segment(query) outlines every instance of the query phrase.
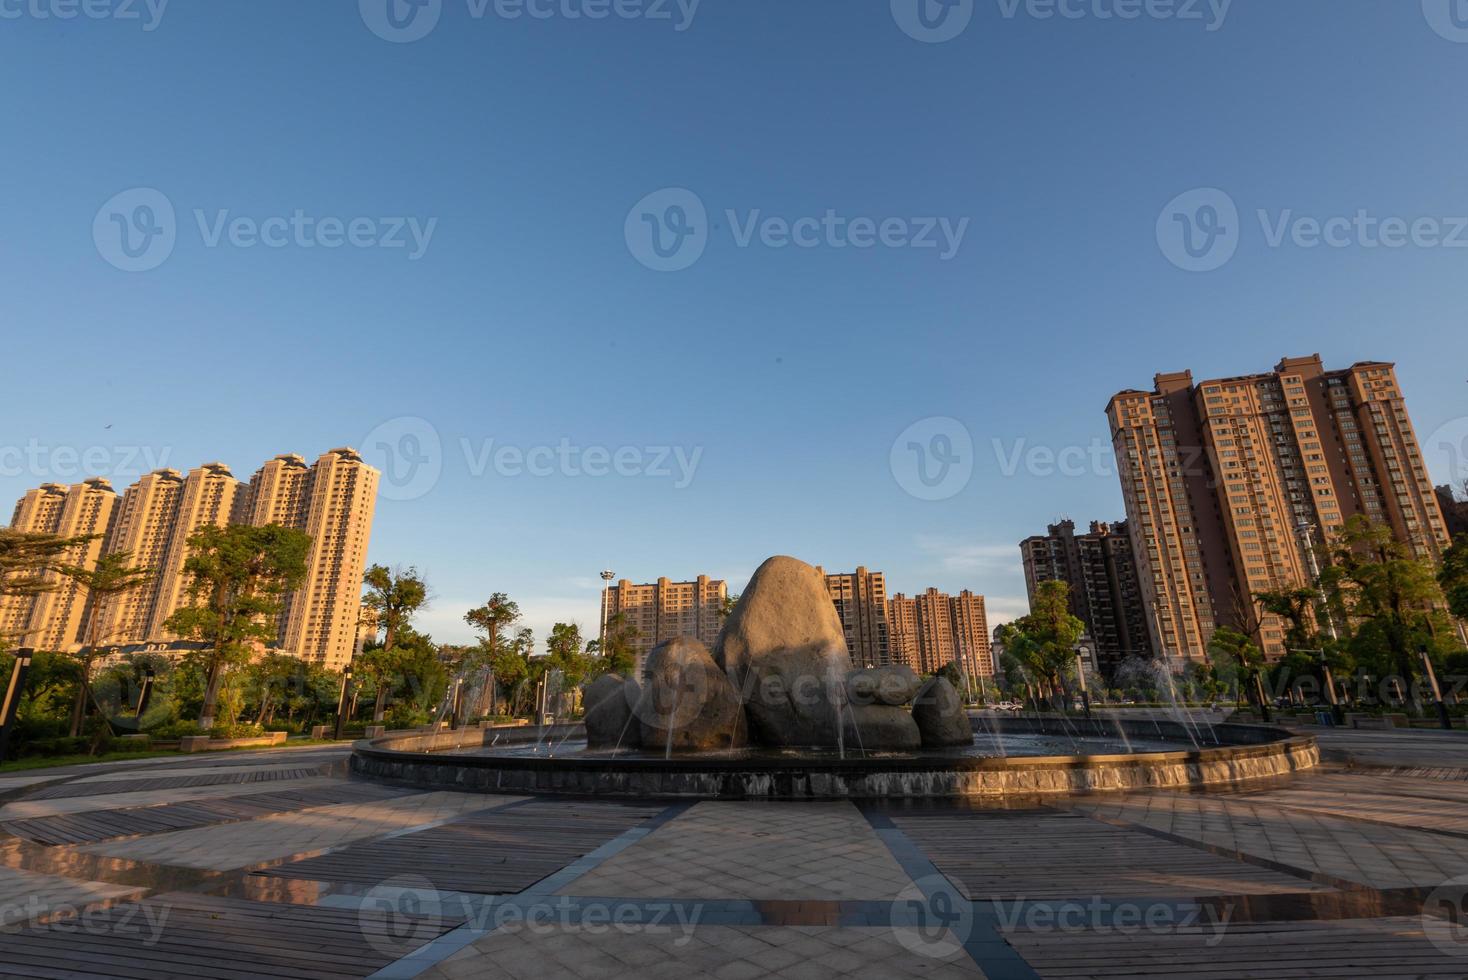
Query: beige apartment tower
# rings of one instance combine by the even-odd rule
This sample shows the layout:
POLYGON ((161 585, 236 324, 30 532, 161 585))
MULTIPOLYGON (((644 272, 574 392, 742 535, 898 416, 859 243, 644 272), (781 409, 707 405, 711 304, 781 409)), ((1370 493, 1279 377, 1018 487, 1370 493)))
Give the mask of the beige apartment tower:
MULTIPOLYGON (((132 567, 158 570, 163 567, 168 553, 184 487, 184 475, 177 470, 161 469, 145 475, 124 492, 106 546, 107 553, 129 552, 132 567)), ((98 643, 119 644, 141 642, 147 639, 160 584, 156 570, 153 578, 134 589, 110 599, 105 607, 93 613, 101 618, 97 628, 98 643)))
POLYGON ((837 610, 852 663, 859 667, 885 666, 893 662, 891 658, 885 574, 858 567, 854 573, 827 574, 817 566, 825 578, 827 589, 837 610))
POLYGON ((993 676, 995 672, 984 597, 965 589, 955 597, 930 587, 921 595, 909 597, 899 593, 888 602, 888 618, 891 625, 893 663, 907 665, 920 674, 931 674, 951 663, 956 663, 961 673, 975 681, 993 676))
POLYGON ((633 645, 639 676, 648 653, 660 643, 683 636, 695 637, 709 647, 714 645, 722 625, 722 612, 727 593, 727 582, 702 575, 695 580, 675 582, 665 577, 654 583, 638 584, 625 580, 603 590, 602 601, 603 623, 620 614, 636 632, 633 645))
POLYGON ((190 553, 188 539, 205 526, 224 527, 234 522, 243 486, 234 476, 227 465, 216 461, 194 469, 184 479, 170 529, 168 546, 155 575, 155 592, 146 638, 150 642, 167 642, 180 638, 166 627, 166 621, 180 608, 189 604, 188 577, 184 569, 190 553))
POLYGON ((1207 643, 1218 624, 1254 633, 1269 658, 1284 656, 1284 624, 1260 610, 1253 597, 1258 592, 1299 587, 1313 581, 1326 544, 1348 517, 1359 514, 1388 525, 1421 556, 1438 557, 1449 539, 1393 367, 1389 362, 1361 362, 1343 370, 1327 371, 1317 356, 1282 359, 1273 372, 1193 383, 1190 372, 1156 375, 1154 391, 1121 391, 1107 406, 1140 585, 1155 648, 1169 661, 1207 660, 1207 643))
POLYGON ((311 467, 300 456, 283 455, 263 465, 248 485, 240 483, 223 463, 207 464, 184 475, 175 470, 158 470, 141 478, 117 501, 105 479, 70 487, 47 485, 29 493, 17 504, 13 527, 66 535, 102 535, 76 562, 94 562, 101 553, 130 552, 133 566, 155 571, 148 581, 92 610, 82 589, 67 584, 43 597, 7 599, 0 608, 0 632, 25 635, 28 645, 68 651, 87 641, 92 618, 96 618, 97 643, 113 646, 166 644, 178 639, 163 625, 174 612, 189 601, 187 576, 188 538, 203 526, 282 524, 306 532, 313 540, 303 586, 285 597, 276 648, 337 670, 350 660, 358 646, 361 590, 380 474, 349 447, 323 454, 311 467))
MULTIPOLYGON (((72 486, 49 484, 27 493, 17 505, 11 526, 18 530, 56 535, 64 538, 87 537, 93 539, 72 549, 65 557, 66 563, 91 570, 102 553, 117 501, 109 480, 94 478, 72 486)), ((35 596, 8 597, 0 607, 0 632, 16 643, 48 650, 64 650, 84 641, 90 597, 84 585, 52 572, 46 576, 52 588, 35 596)))
POLYGON ((282 649, 335 670, 349 662, 354 654, 359 628, 362 588, 381 472, 367 464, 355 450, 345 446, 323 454, 309 470, 309 505, 304 509, 302 529, 312 537, 307 576, 301 588, 286 599, 282 649))

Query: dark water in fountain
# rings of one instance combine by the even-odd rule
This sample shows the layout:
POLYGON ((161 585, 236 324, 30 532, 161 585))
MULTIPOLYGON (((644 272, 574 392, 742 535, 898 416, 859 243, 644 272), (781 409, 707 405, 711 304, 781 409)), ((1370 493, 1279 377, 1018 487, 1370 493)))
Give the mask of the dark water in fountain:
MULTIPOLYGON (((966 747, 925 750, 918 752, 873 752, 863 755, 848 748, 847 758, 870 758, 879 759, 1025 757, 1091 755, 1120 755, 1191 750, 1191 744, 1157 739, 1133 738, 1129 744, 1121 738, 1011 733, 998 734, 976 733, 974 744, 966 747)), ((447 755, 513 758, 635 759, 664 759, 664 750, 589 750, 584 739, 570 739, 559 745, 536 743, 465 748, 446 751, 447 755)), ((676 758, 746 760, 839 759, 838 750, 752 748, 675 755, 676 758)))

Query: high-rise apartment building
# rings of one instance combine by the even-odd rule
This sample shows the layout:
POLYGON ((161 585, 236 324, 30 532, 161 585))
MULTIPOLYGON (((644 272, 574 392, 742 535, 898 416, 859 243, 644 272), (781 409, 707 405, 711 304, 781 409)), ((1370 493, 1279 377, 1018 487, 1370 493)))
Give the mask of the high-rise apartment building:
POLYGON ((888 617, 892 630, 892 662, 908 666, 921 674, 933 673, 951 663, 957 663, 961 673, 974 679, 994 676, 994 663, 984 597, 966 590, 953 597, 930 587, 920 595, 909 597, 899 593, 888 602, 888 617))
POLYGON ((146 640, 164 642, 180 638, 166 627, 166 622, 178 609, 188 604, 189 580, 184 568, 190 554, 188 539, 205 526, 223 527, 236 522, 243 484, 235 478, 227 465, 216 461, 194 469, 184 479, 170 529, 168 547, 154 577, 155 592, 146 640))
POLYGON ((1468 497, 1460 499, 1451 485, 1442 485, 1435 488, 1440 509, 1443 513, 1446 528, 1450 536, 1454 538, 1461 534, 1468 534, 1468 497))
POLYGON ((184 475, 177 470, 161 469, 145 475, 124 492, 106 544, 107 553, 127 552, 132 556, 130 566, 154 570, 153 577, 138 587, 113 597, 93 614, 101 617, 97 629, 98 642, 106 644, 141 642, 147 640, 159 589, 159 575, 169 551, 184 486, 184 475))
POLYGON ((709 647, 714 645, 722 625, 722 612, 727 593, 726 582, 703 575, 692 581, 675 582, 665 577, 654 583, 637 584, 624 580, 602 591, 603 623, 618 615, 637 632, 633 642, 639 676, 648 653, 660 643, 683 636, 695 637, 709 647))
POLYGON ((1152 653, 1146 613, 1126 522, 1115 523, 1091 522, 1089 533, 1076 534, 1074 521, 1065 520, 1047 527, 1047 535, 1031 537, 1020 543, 1029 599, 1033 602, 1039 583, 1052 580, 1065 581, 1069 587, 1070 612, 1085 622, 1098 665, 1108 676, 1122 660, 1133 656, 1151 660, 1152 653))
POLYGON ((1436 558, 1449 539, 1394 370, 1390 363, 1362 362, 1343 370, 1327 371, 1317 356, 1282 359, 1273 372, 1193 383, 1190 372, 1157 375, 1153 392, 1127 390, 1114 396, 1107 408, 1139 578, 1155 646, 1167 658, 1204 660, 1213 629, 1224 624, 1255 634, 1268 657, 1284 655, 1284 627, 1277 617, 1262 614, 1253 597, 1259 592, 1297 587, 1313 580, 1324 544, 1344 521, 1357 513, 1388 526, 1419 555, 1436 558))
POLYGON ((825 578, 827 589, 834 603, 841 622, 852 664, 859 666, 883 666, 891 663, 887 600, 884 574, 859 567, 852 573, 827 574, 818 567, 825 578))
MULTIPOLYGON (((64 557, 64 563, 91 570, 101 554, 117 500, 109 480, 96 478, 71 486, 48 484, 27 493, 17 504, 11 526, 17 530, 90 540, 71 549, 64 557)), ((44 649, 61 650, 83 641, 90 596, 85 586, 53 571, 45 576, 50 589, 33 596, 11 596, 0 602, 0 633, 19 643, 44 649)))
POLYGON ((366 463, 354 449, 343 447, 324 453, 310 469, 308 504, 302 510, 303 523, 296 525, 311 537, 307 574, 302 586, 286 599, 282 649, 336 670, 350 661, 355 651, 361 615, 362 586, 381 472, 366 463))
POLYGON ((311 467, 299 456, 280 456, 262 466, 248 486, 239 482, 223 463, 208 464, 183 475, 174 470, 160 470, 142 477, 117 501, 105 479, 68 488, 51 484, 28 493, 17 506, 13 527, 66 535, 102 535, 76 562, 94 561, 100 553, 129 552, 132 566, 154 570, 148 581, 92 610, 82 589, 65 582, 43 602, 13 597, 0 606, 0 630, 28 633, 31 645, 65 650, 87 641, 91 617, 96 617, 97 642, 110 645, 165 644, 177 639, 164 624, 188 600, 188 537, 204 526, 279 524, 305 531, 311 539, 307 574, 300 588, 287 595, 278 628, 277 649, 337 669, 349 661, 358 646, 361 590, 380 474, 352 449, 340 448, 322 455, 311 467))

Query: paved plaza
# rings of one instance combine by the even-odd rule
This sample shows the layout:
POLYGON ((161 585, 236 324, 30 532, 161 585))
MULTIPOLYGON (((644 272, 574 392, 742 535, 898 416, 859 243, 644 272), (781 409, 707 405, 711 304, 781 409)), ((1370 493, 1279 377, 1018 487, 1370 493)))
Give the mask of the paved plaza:
POLYGON ((1013 801, 1003 805, 653 801, 497 796, 379 785, 347 777, 346 746, 147 760, 0 777, 0 976, 41 978, 162 977, 703 978, 971 977, 1010 978, 1468 977, 1468 737, 1440 732, 1319 732, 1327 761, 1318 771, 1222 792, 1160 792, 1013 801))

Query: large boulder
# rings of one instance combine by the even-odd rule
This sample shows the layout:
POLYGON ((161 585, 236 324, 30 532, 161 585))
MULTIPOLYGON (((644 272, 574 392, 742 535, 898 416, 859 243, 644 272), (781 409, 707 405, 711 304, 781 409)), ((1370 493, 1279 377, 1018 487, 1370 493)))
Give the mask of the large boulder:
POLYGON ((715 660, 738 688, 745 703, 753 739, 763 745, 833 747, 838 744, 838 712, 845 697, 845 677, 851 666, 843 631, 821 573, 814 567, 791 557, 776 556, 757 569, 723 627, 714 652, 715 660))
POLYGON ((642 743, 646 749, 670 748, 674 751, 706 751, 740 747, 747 744, 747 726, 738 692, 703 643, 692 637, 683 637, 662 643, 649 654, 645 668, 642 700, 637 707, 642 743))
POLYGON ((922 683, 920 677, 909 667, 903 665, 851 670, 847 676, 848 700, 855 705, 879 705, 899 706, 911 703, 922 683))
POLYGON ((916 694, 912 715, 921 734, 922 747, 933 748, 971 745, 974 739, 973 728, 958 692, 946 678, 933 677, 916 694))
POLYGON ((851 704, 843 711, 845 750, 848 755, 878 752, 911 751, 921 748, 923 741, 917 724, 907 708, 883 704, 851 704))
POLYGON ((634 710, 643 696, 640 686, 636 681, 614 674, 605 674, 587 686, 583 694, 584 719, 589 749, 616 748, 638 748, 641 743, 641 732, 634 710))

